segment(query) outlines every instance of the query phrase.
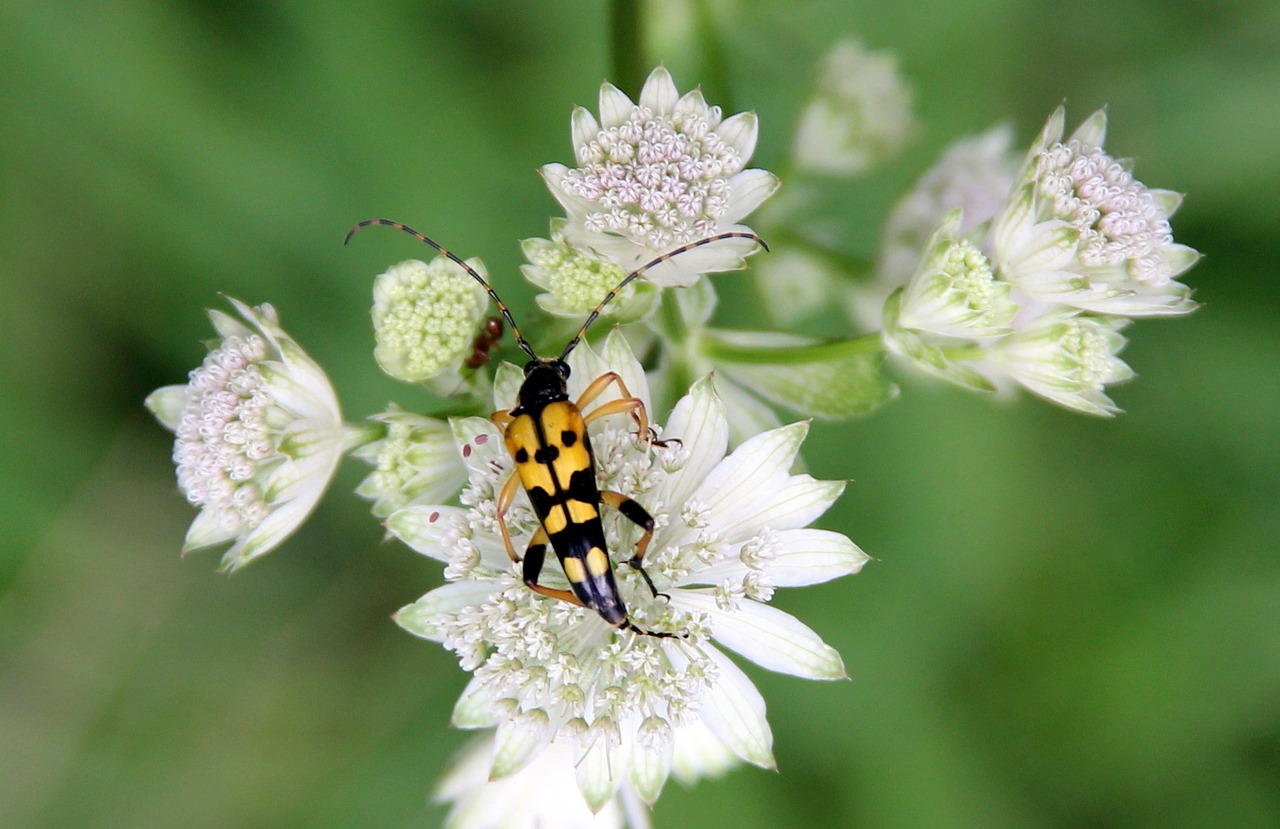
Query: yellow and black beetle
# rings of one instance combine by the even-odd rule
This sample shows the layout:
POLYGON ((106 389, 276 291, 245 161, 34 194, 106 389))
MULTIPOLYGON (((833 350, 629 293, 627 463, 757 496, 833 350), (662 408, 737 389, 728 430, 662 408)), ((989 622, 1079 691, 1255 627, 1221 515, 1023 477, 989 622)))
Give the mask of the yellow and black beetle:
POLYGON ((601 502, 616 510, 644 531, 627 563, 640 574, 655 597, 660 594, 642 565, 654 528, 654 519, 639 503, 621 493, 599 489, 587 427, 594 419, 627 412, 637 424, 640 440, 654 442, 643 401, 632 395, 617 372, 609 372, 592 381, 575 402, 569 399, 567 381, 571 371, 566 360, 604 308, 631 281, 674 256, 723 239, 748 238, 768 249, 761 238, 750 232, 724 232, 675 248, 626 275, 597 305, 558 358, 540 358, 524 338, 507 307, 480 274, 449 250, 404 224, 385 219, 370 219, 353 226, 344 242, 361 229, 375 224, 403 230, 461 267, 481 284, 511 328, 518 345, 529 357, 514 408, 493 413, 491 420, 503 431, 505 443, 517 467, 496 495, 497 522, 510 559, 521 564, 524 583, 536 593, 590 609, 616 628, 659 637, 670 637, 677 634, 644 630, 632 624, 616 583, 599 510, 601 502), (514 550, 505 519, 520 484, 524 487, 539 523, 522 557, 514 550), (566 591, 538 583, 549 543, 563 567, 571 589, 566 591), (584 416, 583 410, 613 384, 621 397, 598 406, 584 416))

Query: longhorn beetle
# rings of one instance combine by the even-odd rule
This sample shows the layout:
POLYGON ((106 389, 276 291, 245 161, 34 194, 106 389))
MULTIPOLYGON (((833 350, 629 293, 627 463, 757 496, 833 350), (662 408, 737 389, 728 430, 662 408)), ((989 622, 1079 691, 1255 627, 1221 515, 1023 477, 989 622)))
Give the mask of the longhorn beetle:
MULTIPOLYGON (((604 416, 626 413, 637 423, 640 440, 654 442, 643 401, 633 395, 616 372, 608 372, 591 382, 576 401, 570 401, 566 385, 570 372, 566 359, 604 308, 624 287, 650 269, 671 258, 704 245, 728 238, 748 238, 769 250, 761 238, 750 232, 724 232, 675 248, 631 272, 603 298, 557 358, 539 358, 520 331, 510 311, 483 277, 464 261, 428 237, 403 224, 385 219, 369 219, 352 226, 343 244, 364 227, 379 225, 399 229, 435 249, 479 282, 511 328, 519 348, 529 356, 514 408, 493 413, 490 420, 501 429, 516 467, 497 494, 497 521, 508 556, 521 564, 524 583, 534 592, 593 610, 614 628, 657 637, 671 637, 677 634, 644 630, 631 623, 614 577, 598 506, 605 503, 644 530, 627 564, 638 572, 656 598, 660 594, 642 564, 654 531, 654 519, 639 503, 618 492, 599 489, 586 425, 604 416), (539 522, 522 558, 516 553, 504 518, 514 499, 517 485, 523 485, 539 522), (570 582, 571 590, 551 588, 538 583, 549 543, 570 582), (621 398, 600 405, 584 416, 583 409, 614 384, 621 398)), ((486 332, 495 331, 491 323, 486 323, 486 332)))

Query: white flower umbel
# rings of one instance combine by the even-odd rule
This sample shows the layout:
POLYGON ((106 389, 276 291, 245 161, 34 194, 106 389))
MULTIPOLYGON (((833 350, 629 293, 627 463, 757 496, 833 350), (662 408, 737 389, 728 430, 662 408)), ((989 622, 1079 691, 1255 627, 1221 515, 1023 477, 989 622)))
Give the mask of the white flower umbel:
POLYGON ((1065 114, 1059 107, 1031 149, 1013 193, 995 223, 993 233, 997 261, 1004 277, 1028 294, 1050 302, 1105 314, 1132 317, 1174 316, 1187 313, 1198 307, 1190 298, 1190 288, 1174 279, 1198 261, 1199 253, 1174 241, 1168 219, 1180 204, 1182 196, 1171 191, 1151 189, 1134 179, 1128 165, 1109 156, 1102 148, 1106 125, 1105 111, 1098 111, 1083 123, 1064 143, 1061 139, 1065 114))
MULTIPOLYGON (((486 418, 454 420, 455 435, 471 476, 458 506, 413 506, 394 513, 387 522, 391 531, 415 550, 444 562, 447 584, 400 611, 396 620, 412 633, 444 644, 474 676, 454 712, 455 726, 497 728, 489 776, 502 779, 540 759, 548 745, 570 752, 577 786, 591 810, 603 809, 623 786, 652 804, 672 771, 689 778, 721 770, 735 758, 772 768, 771 736, 762 699, 749 679, 720 649, 724 646, 769 669, 815 679, 844 678, 840 656, 804 624, 767 604, 776 588, 812 584, 858 571, 867 558, 847 537, 834 532, 807 528, 841 493, 844 483, 819 481, 790 471, 808 426, 800 422, 751 437, 726 457, 728 430, 722 405, 707 380, 702 380, 679 402, 661 433, 668 445, 645 444, 627 416, 603 417, 589 426, 600 486, 632 497, 653 515, 657 526, 644 565, 662 595, 655 598, 631 567, 616 567, 620 591, 635 626, 678 635, 661 639, 612 628, 592 611, 533 593, 503 548, 495 518, 495 495, 513 468, 501 436, 486 418)), ((616 331, 597 356, 584 341, 572 355, 571 398, 605 371, 617 371, 633 394, 647 401, 646 375, 616 331)), ((640 533, 620 515, 605 511, 605 533, 615 562, 628 559, 640 533)), ((506 516, 517 550, 523 550, 537 524, 522 491, 506 516)), ((509 407, 521 372, 506 365, 495 382, 495 395, 509 407)), ((568 585, 562 570, 550 554, 540 582, 563 589, 568 585)))
POLYGON ((357 494, 374 501, 373 515, 384 518, 397 509, 416 503, 432 503, 445 500, 457 493, 467 476, 458 454, 450 425, 442 420, 400 410, 393 406, 390 410, 370 418, 385 431, 382 437, 357 449, 353 455, 373 465, 374 469, 355 490, 357 494))
POLYGON ((211 309, 210 318, 221 339, 184 386, 167 386, 152 393, 145 402, 162 424, 177 433, 173 454, 179 485, 190 502, 202 509, 187 533, 183 552, 231 542, 221 561, 224 568, 232 571, 272 550, 297 529, 319 501, 343 453, 346 436, 335 394, 324 372, 279 325, 275 310, 269 305, 251 307, 230 298, 241 319, 211 309))
MULTIPOLYGON (((562 230, 565 221, 556 219, 552 224, 551 239, 533 238, 522 241, 522 249, 529 264, 521 266, 522 273, 531 282, 547 292, 536 297, 539 306, 553 315, 580 319, 595 308, 611 290, 617 287, 627 274, 622 267, 588 255, 565 242, 562 230)), ((602 311, 602 316, 632 321, 651 307, 655 291, 647 282, 631 282, 602 311)))
MULTIPOLYGON (((777 178, 765 170, 745 169, 757 140, 758 123, 754 113, 740 113, 723 120, 718 107, 708 107, 698 89, 681 96, 667 70, 660 66, 649 75, 636 104, 612 84, 604 83, 599 94, 600 120, 581 107, 575 108, 571 121, 576 168, 550 163, 541 169, 550 191, 568 213, 563 232, 566 241, 631 271, 678 246, 724 232, 750 232, 740 222, 778 188, 777 178)), ((732 238, 685 254, 646 272, 646 280, 663 287, 689 285, 702 274, 739 268, 756 246, 750 239, 732 238)))
POLYGON ((898 72, 896 59, 891 54, 869 51, 856 39, 837 43, 822 62, 815 94, 800 115, 794 143, 794 158, 801 168, 825 174, 853 175, 896 154, 907 142, 913 123, 910 90, 898 72))
POLYGON ((1104 392, 1106 386, 1127 380, 1134 376, 1132 369, 1117 356, 1128 341, 1120 332, 1128 323, 1126 319, 1098 317, 1065 309, 1044 314, 997 343, 991 354, 996 367, 1027 389, 1059 405, 1093 415, 1109 416, 1120 411, 1104 392))
MULTIPOLYGON (((473 346, 473 341, 488 300, 485 290, 456 263, 439 255, 429 264, 416 260, 401 262, 377 277, 374 284, 372 316, 376 342, 375 357, 380 367, 392 377, 409 382, 424 383, 439 381, 445 394, 455 390, 459 383, 457 373, 473 346)), ((466 262, 483 276, 487 276, 482 262, 476 258, 466 262)))

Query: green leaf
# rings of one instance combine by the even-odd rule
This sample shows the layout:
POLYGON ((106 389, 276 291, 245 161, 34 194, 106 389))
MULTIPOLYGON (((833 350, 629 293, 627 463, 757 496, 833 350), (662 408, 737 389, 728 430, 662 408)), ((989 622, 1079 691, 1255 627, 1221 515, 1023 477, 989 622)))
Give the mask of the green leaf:
POLYGON ((898 390, 883 371, 884 353, 878 335, 849 340, 823 341, 776 333, 709 330, 704 333, 701 343, 703 353, 729 378, 770 401, 807 416, 836 419, 863 415, 894 398, 898 390))

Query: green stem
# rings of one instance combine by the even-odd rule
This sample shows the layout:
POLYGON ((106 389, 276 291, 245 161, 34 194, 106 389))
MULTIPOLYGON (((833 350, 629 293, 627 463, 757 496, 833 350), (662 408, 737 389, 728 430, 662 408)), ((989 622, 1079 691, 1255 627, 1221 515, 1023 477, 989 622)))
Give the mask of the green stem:
POLYGON ((720 361, 737 363, 800 364, 835 361, 873 354, 884 350, 879 334, 873 334, 853 339, 780 347, 735 345, 724 341, 708 330, 705 335, 703 351, 706 355, 720 361))
POLYGON ((634 99, 638 95, 646 75, 644 66, 641 0, 613 0, 610 5, 610 34, 612 81, 620 89, 634 99))

